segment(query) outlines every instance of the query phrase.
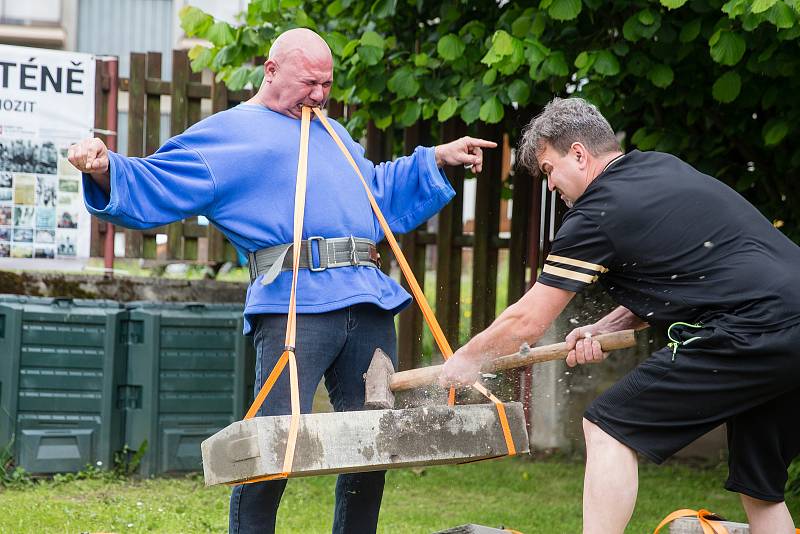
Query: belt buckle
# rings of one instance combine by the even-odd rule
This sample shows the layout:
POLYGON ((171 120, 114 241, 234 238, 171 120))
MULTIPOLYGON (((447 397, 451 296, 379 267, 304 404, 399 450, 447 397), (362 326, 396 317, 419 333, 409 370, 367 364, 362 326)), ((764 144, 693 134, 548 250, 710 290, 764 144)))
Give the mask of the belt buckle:
POLYGON ((312 236, 307 239, 307 250, 309 270, 313 272, 319 272, 327 270, 328 259, 327 248, 326 246, 326 260, 324 266, 322 260, 322 249, 325 242, 325 238, 321 236, 312 236), (318 241, 319 259, 320 267, 314 267, 313 260, 313 250, 312 245, 313 241, 318 241))
POLYGON ((356 242, 354 236, 351 235, 349 238, 350 254, 350 262, 352 266, 358 266, 359 262, 356 242))

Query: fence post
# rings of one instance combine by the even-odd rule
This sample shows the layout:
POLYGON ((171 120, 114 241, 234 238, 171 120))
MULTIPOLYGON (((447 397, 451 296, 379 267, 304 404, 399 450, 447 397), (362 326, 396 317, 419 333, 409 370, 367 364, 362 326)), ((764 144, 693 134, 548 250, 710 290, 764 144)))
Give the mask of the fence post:
MULTIPOLYGON (((459 346, 460 294, 462 266, 462 247, 455 242, 463 233, 463 193, 465 172, 462 166, 448 167, 446 173, 451 185, 456 192, 454 199, 441 210, 438 217, 437 241, 436 296, 436 311, 446 337, 454 349, 459 346)), ((446 143, 466 135, 466 126, 460 119, 453 119, 444 123, 441 128, 441 142, 446 143)))
MULTIPOLYGON (((208 248, 208 259, 209 263, 221 263, 225 261, 225 239, 223 235, 213 224, 209 224, 207 228, 208 248)), ((228 91, 226 85, 222 82, 212 81, 211 95, 212 103, 212 112, 215 113, 228 109, 228 91)))
MULTIPOLYGON (((94 92, 95 102, 95 112, 94 127, 98 129, 105 129, 108 110, 108 76, 106 72, 105 63, 100 59, 95 60, 95 68, 96 76, 94 92)), ((102 237, 108 227, 108 224, 93 216, 91 218, 90 257, 99 257, 103 256, 103 242, 102 237)), ((96 135, 105 141, 107 137, 103 134, 96 135)))
MULTIPOLYGON (((401 312, 398 319, 398 370, 414 369, 420 362, 422 350, 422 315, 418 305, 411 305, 401 312)), ((417 228, 400 236, 400 243, 403 252, 421 288, 425 290, 426 248, 424 244, 417 241, 417 228)), ((421 142, 421 135, 426 123, 420 121, 404 130, 404 150, 407 154, 412 152, 421 142)), ((409 284, 403 279, 403 286, 409 291, 409 284)))
MULTIPOLYGON (((508 305, 514 303, 526 292, 526 269, 528 265, 529 219, 531 212, 531 194, 533 178, 526 169, 518 165, 512 177, 513 192, 509 252, 508 305)), ((531 266, 535 271, 536 265, 531 266)))
MULTIPOLYGON (((187 93, 190 71, 187 53, 183 50, 173 50, 173 62, 171 104, 171 135, 177 135, 183 132, 188 126, 188 97, 187 93)), ((171 260, 183 258, 183 221, 178 221, 167 225, 167 258, 171 260)))
MULTIPOLYGON (((127 156, 132 157, 142 157, 146 155, 144 151, 145 112, 146 90, 146 55, 142 53, 131 53, 130 58, 128 127, 127 156)), ((143 242, 141 232, 125 228, 124 232, 125 238, 125 257, 132 258, 139 258, 143 256, 143 242)))
MULTIPOLYGON (((495 242, 498 237, 502 163, 502 150, 485 150, 483 156, 483 170, 477 176, 474 231, 472 300, 472 318, 470 331, 473 335, 485 329, 491 322, 495 315, 497 275, 497 248, 495 242)), ((496 142, 502 147, 502 132, 498 125, 482 125, 479 130, 479 137, 496 142)))

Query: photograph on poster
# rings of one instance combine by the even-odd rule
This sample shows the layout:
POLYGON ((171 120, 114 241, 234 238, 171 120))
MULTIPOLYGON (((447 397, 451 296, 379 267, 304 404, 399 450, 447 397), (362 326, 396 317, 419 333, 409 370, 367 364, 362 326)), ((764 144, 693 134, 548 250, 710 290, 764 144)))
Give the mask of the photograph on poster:
POLYGON ((20 173, 14 175, 14 203, 21 205, 34 205, 35 201, 35 176, 30 174, 18 174, 20 173))
POLYGON ((36 228, 48 229, 52 229, 56 227, 56 216, 55 209, 51 208, 36 208, 36 228))
POLYGON ((11 240, 12 232, 12 228, 10 227, 0 227, 0 241, 9 241, 11 240))
POLYGON ((77 231, 73 230, 58 230, 57 235, 57 254, 61 256, 76 256, 76 245, 77 231))
POLYGON ((11 257, 16 258, 33 258, 33 249, 32 245, 28 244, 28 245, 23 244, 13 243, 11 249, 11 257))
POLYGON ((78 224, 78 212, 71 210, 59 210, 57 221, 57 227, 60 228, 73 229, 77 228, 78 224))
POLYGON ((12 173, 8 172, 0 172, 0 188, 11 188, 13 183, 12 173))
POLYGON ((81 173, 73 166, 68 162, 67 155, 68 149, 62 149, 61 154, 58 159, 58 164, 57 164, 59 176, 73 176, 79 178, 81 177, 81 173))
POLYGON ((13 190, 10 188, 0 188, 0 202, 9 202, 13 200, 13 190))
POLYGON ((79 183, 77 179, 63 178, 59 178, 59 191, 71 193, 79 193, 79 183))
POLYGON ((36 177, 36 205, 42 207, 51 208, 55 207, 56 201, 56 190, 57 180, 56 176, 38 175, 36 177))
POLYGON ((34 256, 36 258, 40 258, 53 259, 55 256, 55 247, 51 246, 49 247, 41 246, 36 246, 34 256))
POLYGON ((33 227, 34 225, 35 208, 26 206, 14 206, 14 227, 33 227))
POLYGON ((49 174, 57 174, 57 164, 58 152, 54 143, 50 141, 40 142, 28 139, 14 139, 0 138, 0 171, 4 171, 49 174))
POLYGON ((15 227, 13 230, 13 242, 33 243, 34 230, 31 228, 19 228, 15 227))
POLYGON ((55 230, 45 230, 37 229, 35 235, 35 239, 34 239, 37 244, 55 244, 55 230))
POLYGON ((12 212, 13 214, 12 206, 0 206, 0 226, 9 226, 13 224, 12 212))
POLYGON ((0 257, 9 257, 10 253, 10 243, 6 242, 0 242, 0 257))

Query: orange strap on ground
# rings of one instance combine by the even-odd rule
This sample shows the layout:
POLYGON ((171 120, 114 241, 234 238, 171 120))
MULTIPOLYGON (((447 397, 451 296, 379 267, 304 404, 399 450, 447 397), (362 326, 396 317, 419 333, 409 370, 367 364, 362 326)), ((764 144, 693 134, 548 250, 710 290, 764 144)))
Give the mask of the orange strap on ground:
MULTIPOLYGON (((318 108, 313 108, 314 112, 333 139, 358 176, 364 188, 374 213, 397 260, 401 270, 407 282, 429 328, 445 360, 449 359, 453 352, 416 278, 381 211, 369 187, 360 170, 349 152, 325 116, 318 108)), ((500 401, 477 382, 473 386, 495 404, 501 424, 509 455, 517 454, 509 427, 504 407, 500 401)), ((452 406, 454 402, 454 390, 451 386, 448 397, 448 404, 452 406)))
POLYGON ((680 509, 671 513, 666 517, 661 522, 656 528, 653 534, 658 534, 659 530, 666 525, 676 519, 683 517, 697 517, 704 534, 729 534, 727 529, 717 520, 712 518, 716 516, 708 510, 702 509, 698 511, 687 509, 680 509))
POLYGON ((291 473, 299 426, 300 406, 297 364, 295 355, 296 339, 296 295, 303 225, 307 178, 307 162, 311 112, 310 108, 304 107, 302 111, 300 143, 294 209, 292 281, 285 339, 285 350, 268 377, 247 412, 244 419, 249 419, 255 416, 288 362, 291 388, 291 415, 289 432, 282 473, 248 480, 243 483, 248 483, 285 478, 291 473))

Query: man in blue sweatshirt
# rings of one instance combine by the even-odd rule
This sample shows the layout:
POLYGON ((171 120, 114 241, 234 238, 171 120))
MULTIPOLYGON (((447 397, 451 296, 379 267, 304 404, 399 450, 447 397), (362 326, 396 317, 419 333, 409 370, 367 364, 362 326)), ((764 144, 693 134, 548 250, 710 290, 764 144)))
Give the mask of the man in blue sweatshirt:
MULTIPOLYGON (((245 307, 245 333, 253 333, 257 353, 256 392, 283 352, 291 279, 291 254, 285 253, 292 240, 295 189, 302 106, 324 107, 332 84, 333 62, 330 50, 321 36, 305 28, 287 31, 274 42, 264 66, 265 78, 257 94, 249 101, 205 119, 165 143, 155 154, 146 158, 127 158, 109 151, 100 139, 88 139, 70 147, 69 161, 84 173, 84 199, 90 213, 115 224, 136 229, 155 227, 198 214, 208 217, 239 250, 250 256, 251 280, 245 307)), ((323 377, 333 406, 338 411, 362 409, 364 397, 363 375, 377 346, 396 360, 396 338, 393 316, 410 302, 410 296, 378 268, 375 244, 384 237, 359 180, 319 120, 311 122, 303 244, 297 294, 297 353, 301 411, 310 413, 315 388, 323 377)), ((412 155, 376 165, 364 158, 363 150, 337 122, 331 122, 361 170, 393 232, 409 232, 441 209, 455 194, 439 168, 445 165, 470 165, 478 173, 482 165, 481 148, 493 148, 495 143, 466 137, 434 148, 418 147, 412 155)), ((337 533, 367 533, 376 531, 385 471, 339 475, 333 529, 337 533)), ((277 508, 287 481, 279 480, 236 486, 231 494, 230 532, 274 532, 277 508)), ((288 372, 281 374, 259 415, 282 415, 290 412, 288 372)))

